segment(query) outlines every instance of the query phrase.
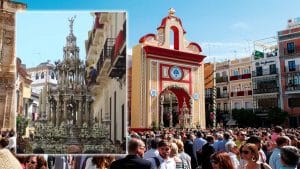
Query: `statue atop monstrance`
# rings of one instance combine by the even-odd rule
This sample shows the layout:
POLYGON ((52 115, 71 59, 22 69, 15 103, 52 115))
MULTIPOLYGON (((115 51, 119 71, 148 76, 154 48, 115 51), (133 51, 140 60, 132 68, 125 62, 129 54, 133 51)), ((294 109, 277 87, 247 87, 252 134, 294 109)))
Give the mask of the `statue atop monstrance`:
POLYGON ((96 146, 103 143, 101 142, 108 142, 107 137, 107 129, 102 126, 95 125, 93 120, 94 118, 91 109, 92 97, 88 90, 86 83, 85 76, 86 69, 85 64, 79 57, 79 48, 76 43, 76 38, 73 32, 73 26, 76 17, 75 16, 68 19, 70 30, 69 34, 66 38, 66 43, 63 49, 63 59, 55 62, 55 68, 58 81, 57 87, 53 88, 47 87, 47 102, 46 111, 44 114, 40 114, 40 117, 47 117, 35 123, 36 142, 32 144, 41 145, 44 150, 45 148, 45 153, 63 154, 66 147, 70 145, 79 145, 83 150, 87 150, 84 146, 95 147, 92 149, 97 149, 96 146), (95 133, 92 131, 100 131, 95 133))

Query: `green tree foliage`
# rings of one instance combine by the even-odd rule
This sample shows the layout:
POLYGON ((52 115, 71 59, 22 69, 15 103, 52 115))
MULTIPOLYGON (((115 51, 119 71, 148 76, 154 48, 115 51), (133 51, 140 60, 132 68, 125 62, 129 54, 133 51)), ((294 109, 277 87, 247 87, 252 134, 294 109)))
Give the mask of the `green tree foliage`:
POLYGON ((275 108, 268 111, 268 118, 270 123, 274 125, 280 125, 284 123, 287 119, 288 117, 288 113, 279 108, 275 108))
POLYGON ((257 118, 255 114, 252 109, 233 109, 232 112, 233 119, 235 119, 240 127, 253 127, 257 125, 257 118))

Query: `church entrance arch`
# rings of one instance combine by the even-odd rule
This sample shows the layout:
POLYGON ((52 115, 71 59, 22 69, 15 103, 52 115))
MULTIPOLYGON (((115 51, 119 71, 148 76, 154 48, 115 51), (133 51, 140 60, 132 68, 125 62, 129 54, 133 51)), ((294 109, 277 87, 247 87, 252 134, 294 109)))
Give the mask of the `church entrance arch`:
POLYGON ((175 86, 171 86, 166 88, 160 93, 160 127, 175 127, 177 128, 182 127, 180 128, 188 127, 191 125, 192 121, 191 106, 191 98, 186 90, 183 88, 175 86))

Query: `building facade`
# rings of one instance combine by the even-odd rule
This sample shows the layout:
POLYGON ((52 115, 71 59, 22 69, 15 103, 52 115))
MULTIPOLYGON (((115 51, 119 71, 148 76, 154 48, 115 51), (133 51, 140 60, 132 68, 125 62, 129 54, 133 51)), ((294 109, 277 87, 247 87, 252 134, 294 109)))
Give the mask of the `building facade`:
POLYGON ((230 105, 231 109, 242 109, 240 108, 248 109, 252 109, 253 107, 252 87, 251 72, 251 57, 244 57, 246 58, 234 59, 236 60, 231 60, 229 64, 229 79, 230 87, 229 85, 230 91, 230 97, 229 95, 230 101, 230 105))
POLYGON ((15 45, 15 12, 18 10, 23 10, 27 7, 25 4, 8 0, 0 0, 0 128, 15 128, 15 123, 16 113, 15 104, 16 90, 15 86, 16 80, 16 74, 17 68, 16 68, 15 45))
POLYGON ((16 88, 16 107, 17 115, 18 115, 29 118, 31 117, 28 115, 33 115, 28 112, 29 108, 30 107, 32 102, 31 97, 31 81, 32 83, 30 76, 26 71, 26 66, 22 64, 21 59, 17 58, 17 63, 16 88))
POLYGON ((248 57, 243 58, 225 61, 216 63, 216 95, 217 113, 216 117, 217 123, 221 123, 225 124, 232 118, 231 115, 233 109, 252 109, 253 107, 252 89, 251 72, 251 59, 252 58, 248 57))
POLYGON ((254 47, 255 51, 253 52, 252 59, 252 74, 253 96, 253 107, 256 114, 262 118, 266 118, 268 111, 277 108, 281 108, 280 82, 279 77, 280 79, 280 70, 279 55, 278 50, 277 39, 271 38, 266 38, 266 39, 254 42, 254 47))
POLYGON ((55 65, 53 64, 49 61, 41 63, 38 66, 29 68, 27 69, 28 75, 29 73, 32 81, 31 87, 32 85, 32 92, 39 94, 40 94, 45 86, 54 87, 57 85, 57 77, 55 71, 55 65))
POLYGON ((288 20, 288 24, 287 28, 278 32, 278 37, 279 53, 281 73, 281 85, 283 100, 283 110, 289 112, 289 125, 293 127, 299 126, 300 122, 300 117, 299 119, 300 111, 300 18, 296 18, 294 19, 288 20))
POLYGON ((98 13, 93 13, 95 20, 93 29, 89 33, 88 41, 86 39, 86 44, 88 76, 88 86, 94 97, 94 101, 91 106, 94 116, 99 124, 105 124, 109 129, 109 137, 113 142, 120 141, 126 136, 126 129, 127 125, 126 118, 127 107, 126 90, 126 26, 126 12, 100 12, 98 13))
POLYGON ((130 125, 132 129, 148 129, 154 127, 158 128, 169 127, 206 127, 205 123, 204 82, 204 65, 203 60, 205 56, 201 54, 202 50, 200 46, 194 42, 190 42, 184 38, 186 33, 183 27, 181 20, 175 16, 175 10, 171 8, 167 17, 163 18, 161 24, 157 29, 157 34, 148 34, 140 38, 140 43, 133 48, 132 59, 132 79, 131 104, 130 125))
POLYGON ((223 62, 214 63, 216 64, 216 73, 215 71, 216 77, 215 81, 216 87, 216 103, 217 109, 216 107, 217 112, 216 117, 216 123, 225 122, 229 120, 229 115, 231 108, 230 100, 229 99, 230 90, 229 75, 230 77, 229 70, 229 61, 225 61, 223 62))
POLYGON ((42 99, 47 97, 47 88, 55 88, 57 85, 57 76, 55 70, 55 65, 53 64, 49 61, 41 63, 38 66, 30 68, 27 69, 27 71, 30 76, 32 81, 31 86, 31 97, 32 103, 29 108, 28 113, 29 111, 29 117, 32 121, 36 120, 40 117, 38 112, 46 112, 47 101, 42 99))
POLYGON ((214 75, 213 77, 214 71, 214 64, 210 63, 205 63, 204 66, 204 73, 205 97, 205 106, 206 118, 206 122, 208 122, 210 120, 208 114, 209 113, 213 110, 213 95, 214 79, 214 75))

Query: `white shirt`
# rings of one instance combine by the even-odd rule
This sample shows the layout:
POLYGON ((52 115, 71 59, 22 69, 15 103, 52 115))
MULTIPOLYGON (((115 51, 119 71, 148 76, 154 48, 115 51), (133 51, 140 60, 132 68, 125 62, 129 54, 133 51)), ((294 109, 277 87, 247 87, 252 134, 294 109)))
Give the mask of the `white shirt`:
POLYGON ((228 153, 228 154, 230 157, 232 163, 235 169, 238 169, 240 164, 237 158, 236 154, 235 154, 231 152, 228 153))
MULTIPOLYGON (((160 166, 159 169, 176 169, 176 164, 174 159, 173 158, 163 159, 159 154, 157 158, 158 158, 160 162, 160 166)), ((158 169, 156 165, 155 159, 153 158, 148 158, 150 159, 146 159, 151 162, 151 169, 158 169)))

